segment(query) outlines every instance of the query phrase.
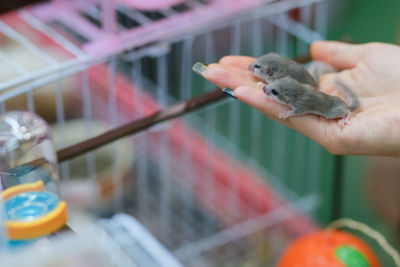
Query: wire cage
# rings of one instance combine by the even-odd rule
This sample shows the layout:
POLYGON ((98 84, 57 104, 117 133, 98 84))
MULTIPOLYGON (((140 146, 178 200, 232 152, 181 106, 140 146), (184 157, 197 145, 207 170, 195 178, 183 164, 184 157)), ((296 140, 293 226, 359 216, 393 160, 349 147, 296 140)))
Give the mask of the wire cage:
MULTIPOLYGON (((57 148, 64 148, 135 119, 140 119, 157 111, 211 90, 213 86, 194 74, 190 68, 197 61, 214 62, 226 54, 244 54, 257 57, 270 50, 292 57, 306 54, 310 43, 324 37, 327 11, 325 2, 321 0, 235 0, 191 0, 147 1, 127 0, 111 1, 90 0, 82 1, 56 0, 2 15, 0 19, 0 112, 17 109, 35 112, 52 125, 53 135, 57 148)), ((321 149, 303 137, 265 118, 261 114, 239 102, 225 98, 201 110, 156 125, 146 130, 60 164, 61 181, 60 188, 63 198, 67 200, 71 211, 70 225, 73 230, 79 229, 87 213, 95 218, 108 217, 120 212, 131 214, 141 223, 185 266, 273 266, 286 245, 295 238, 316 228, 309 216, 316 206, 315 197, 300 197, 287 187, 303 193, 319 193, 321 149)))

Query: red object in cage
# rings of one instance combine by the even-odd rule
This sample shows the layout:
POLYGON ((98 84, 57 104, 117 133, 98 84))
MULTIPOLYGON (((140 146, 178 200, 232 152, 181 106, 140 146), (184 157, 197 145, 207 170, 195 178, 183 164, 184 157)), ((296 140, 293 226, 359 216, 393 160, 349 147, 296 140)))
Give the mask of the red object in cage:
POLYGON ((360 239, 351 234, 337 230, 323 230, 305 236, 300 238, 291 244, 286 250, 282 256, 278 267, 369 267, 377 267, 381 266, 376 256, 370 247, 360 239))

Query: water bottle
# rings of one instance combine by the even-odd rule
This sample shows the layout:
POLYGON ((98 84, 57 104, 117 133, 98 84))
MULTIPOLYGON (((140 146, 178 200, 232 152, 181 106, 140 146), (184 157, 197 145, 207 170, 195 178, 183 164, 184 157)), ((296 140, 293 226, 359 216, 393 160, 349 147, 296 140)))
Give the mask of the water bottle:
POLYGON ((0 220, 3 220, 6 236, 12 241, 8 244, 24 244, 58 230, 67 223, 67 207, 65 202, 60 199, 57 188, 59 179, 57 164, 57 158, 53 146, 49 127, 43 119, 33 113, 18 111, 11 111, 0 117, 0 184, 2 211, 0 220))

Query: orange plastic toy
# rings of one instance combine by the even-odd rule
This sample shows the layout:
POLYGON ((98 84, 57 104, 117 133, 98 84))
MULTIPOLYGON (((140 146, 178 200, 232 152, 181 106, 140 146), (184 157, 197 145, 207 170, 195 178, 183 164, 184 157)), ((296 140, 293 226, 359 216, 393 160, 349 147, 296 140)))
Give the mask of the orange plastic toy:
POLYGON ((377 258, 373 252, 363 241, 351 234, 337 230, 322 230, 300 238, 291 244, 286 250, 282 256, 278 265, 278 267, 379 267, 381 266, 377 258))

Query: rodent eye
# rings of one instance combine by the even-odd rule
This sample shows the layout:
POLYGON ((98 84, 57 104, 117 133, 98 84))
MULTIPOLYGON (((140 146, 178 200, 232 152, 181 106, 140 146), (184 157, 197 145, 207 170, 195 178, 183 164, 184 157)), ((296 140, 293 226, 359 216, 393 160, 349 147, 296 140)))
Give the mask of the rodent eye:
POLYGON ((266 71, 266 73, 270 76, 274 75, 273 74, 273 72, 272 68, 268 68, 266 71))
POLYGON ((271 92, 273 95, 278 95, 278 92, 274 89, 272 89, 271 92))
POLYGON ((258 68, 257 69, 261 68, 261 66, 256 64, 255 63, 254 68, 258 68))

